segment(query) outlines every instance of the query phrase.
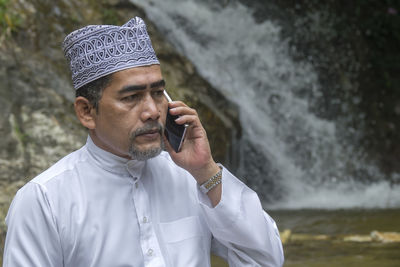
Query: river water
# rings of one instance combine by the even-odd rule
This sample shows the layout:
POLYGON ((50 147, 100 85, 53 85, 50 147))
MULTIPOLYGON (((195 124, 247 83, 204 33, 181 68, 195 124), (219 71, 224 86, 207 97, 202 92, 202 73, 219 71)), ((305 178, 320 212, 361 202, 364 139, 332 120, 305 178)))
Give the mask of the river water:
MULTIPOLYGON (((362 210, 300 210, 272 211, 270 213, 275 219, 280 230, 288 229, 292 230, 292 238, 284 243, 285 261, 284 267, 304 266, 309 267, 396 267, 400 266, 400 242, 385 243, 374 241, 368 241, 360 242, 362 238, 369 237, 373 231, 388 232, 400 232, 400 210, 396 209, 362 210), (354 241, 350 241, 351 237, 354 241)), ((224 267, 228 266, 225 262, 218 258, 213 258, 213 267, 224 267)))
POLYGON ((370 236, 373 231, 388 232, 400 232, 400 209, 358 210, 303 210, 281 211, 270 212, 272 216, 276 219, 277 223, 281 230, 287 229, 291 229, 293 233, 298 233, 301 238, 291 241, 284 245, 286 257, 285 266, 370 266, 390 267, 388 266, 400 266, 400 242, 391 243, 344 241, 346 237, 355 237, 359 236, 366 237, 370 236), (318 235, 327 238, 316 239, 318 235))

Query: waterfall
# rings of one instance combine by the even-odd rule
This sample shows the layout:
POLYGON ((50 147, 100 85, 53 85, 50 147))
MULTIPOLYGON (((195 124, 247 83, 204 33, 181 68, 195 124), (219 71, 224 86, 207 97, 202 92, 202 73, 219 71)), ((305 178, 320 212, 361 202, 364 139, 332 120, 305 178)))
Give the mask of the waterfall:
POLYGON ((318 74, 309 62, 294 60, 290 54, 289 40, 282 37, 282 26, 275 21, 267 20, 260 22, 255 21, 249 8, 235 1, 228 1, 224 4, 214 1, 174 0, 156 0, 148 1, 130 0, 135 4, 143 8, 149 18, 175 47, 181 53, 191 60, 199 73, 227 98, 238 105, 243 134, 240 144, 241 150, 241 160, 237 175, 258 192, 266 208, 375 208, 400 207, 399 187, 389 183, 374 164, 366 161, 362 149, 341 140, 336 122, 322 119, 310 111, 310 101, 321 94, 318 74), (360 175, 370 176, 367 183, 360 175))

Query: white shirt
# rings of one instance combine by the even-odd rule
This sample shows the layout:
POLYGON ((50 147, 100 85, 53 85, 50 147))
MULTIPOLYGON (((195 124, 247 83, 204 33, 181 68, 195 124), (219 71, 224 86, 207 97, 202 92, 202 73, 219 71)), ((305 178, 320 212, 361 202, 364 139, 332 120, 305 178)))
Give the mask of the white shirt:
POLYGON ((199 190, 194 179, 188 172, 174 164, 168 153, 164 152, 152 159, 145 161, 127 160, 100 149, 88 138, 86 145, 62 159, 50 168, 32 180, 19 190, 10 207, 6 220, 8 227, 3 262, 6 267, 51 267, 55 266, 76 267, 87 267, 168 266, 173 267, 210 266, 210 251, 224 257, 231 266, 281 266, 283 262, 282 246, 276 224, 262 209, 257 195, 224 168, 222 176, 222 197, 220 202, 215 208, 211 207, 208 197, 199 190))

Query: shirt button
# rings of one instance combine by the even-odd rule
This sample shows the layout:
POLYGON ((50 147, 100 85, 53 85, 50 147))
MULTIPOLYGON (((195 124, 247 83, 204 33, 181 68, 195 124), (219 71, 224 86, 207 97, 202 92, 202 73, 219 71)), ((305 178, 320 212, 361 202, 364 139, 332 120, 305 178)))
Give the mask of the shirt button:
POLYGON ((147 217, 145 215, 142 220, 143 223, 147 223, 148 221, 147 217))
POLYGON ((151 249, 150 248, 147 252, 148 257, 149 256, 152 256, 153 254, 153 250, 151 249))

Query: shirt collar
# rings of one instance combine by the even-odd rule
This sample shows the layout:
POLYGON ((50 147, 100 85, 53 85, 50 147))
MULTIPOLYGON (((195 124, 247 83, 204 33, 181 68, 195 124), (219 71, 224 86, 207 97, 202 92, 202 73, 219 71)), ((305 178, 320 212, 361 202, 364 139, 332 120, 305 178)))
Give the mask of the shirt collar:
POLYGON ((144 167, 147 161, 130 160, 116 155, 102 149, 96 145, 93 141, 89 135, 86 143, 86 147, 89 154, 94 161, 96 165, 105 170, 114 173, 125 176, 131 176, 136 178, 140 178, 144 167))

